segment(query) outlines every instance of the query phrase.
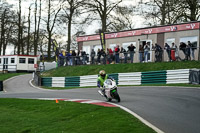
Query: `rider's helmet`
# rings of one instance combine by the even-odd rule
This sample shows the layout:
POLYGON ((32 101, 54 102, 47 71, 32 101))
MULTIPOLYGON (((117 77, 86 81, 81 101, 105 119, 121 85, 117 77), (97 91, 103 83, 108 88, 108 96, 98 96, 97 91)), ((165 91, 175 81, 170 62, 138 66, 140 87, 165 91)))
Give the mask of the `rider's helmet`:
POLYGON ((102 69, 99 73, 100 76, 104 79, 106 75, 106 72, 103 70, 102 69))

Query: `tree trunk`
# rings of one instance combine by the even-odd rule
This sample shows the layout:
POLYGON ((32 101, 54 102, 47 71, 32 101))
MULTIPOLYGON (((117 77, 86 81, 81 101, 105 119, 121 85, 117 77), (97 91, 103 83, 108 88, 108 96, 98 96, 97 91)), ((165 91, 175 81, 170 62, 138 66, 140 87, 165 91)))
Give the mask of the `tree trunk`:
POLYGON ((70 16, 68 24, 68 40, 67 47, 67 51, 70 52, 71 38, 71 26, 72 16, 70 16))
POLYGON ((36 42, 37 42, 35 46, 35 49, 36 53, 35 51, 34 55, 37 55, 38 48, 39 34, 40 29, 39 31, 40 27, 41 13, 41 0, 40 0, 40 4, 39 15, 38 22, 37 31, 36 36, 37 34, 36 38, 36 42))
POLYGON ((18 36, 17 49, 17 54, 20 55, 20 51, 21 41, 21 0, 19 0, 19 7, 18 18, 19 16, 18 21, 18 36))
POLYGON ((34 38, 34 55, 37 55, 37 42, 36 38, 37 30, 37 0, 35 0, 35 25, 34 38))
POLYGON ((30 18, 31 12, 31 6, 30 4, 29 9, 28 22, 28 32, 27 45, 27 53, 25 54, 29 55, 30 41, 30 30, 31 26, 30 28, 31 24, 30 18))

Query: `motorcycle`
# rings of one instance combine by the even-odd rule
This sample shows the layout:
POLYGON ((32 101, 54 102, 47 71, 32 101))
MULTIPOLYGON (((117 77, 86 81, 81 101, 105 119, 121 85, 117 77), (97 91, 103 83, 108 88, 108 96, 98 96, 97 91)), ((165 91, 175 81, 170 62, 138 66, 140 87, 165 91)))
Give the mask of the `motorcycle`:
POLYGON ((109 101, 109 103, 112 99, 116 99, 119 103, 120 101, 120 97, 117 90, 117 86, 115 81, 111 79, 106 79, 108 80, 105 80, 103 87, 105 90, 105 94, 103 94, 102 90, 98 90, 98 92, 99 92, 101 96, 106 97, 107 101, 109 101))

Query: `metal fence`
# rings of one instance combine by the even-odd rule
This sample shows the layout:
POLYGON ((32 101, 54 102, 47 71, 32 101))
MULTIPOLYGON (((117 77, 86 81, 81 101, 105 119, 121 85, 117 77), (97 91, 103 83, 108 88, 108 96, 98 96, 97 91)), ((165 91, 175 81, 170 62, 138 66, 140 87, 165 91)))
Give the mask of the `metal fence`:
POLYGON ((121 52, 118 54, 115 53, 111 54, 107 53, 98 54, 93 57, 92 57, 88 54, 81 56, 73 56, 63 57, 59 57, 58 64, 58 66, 80 65, 99 64, 104 64, 127 63, 131 63, 142 62, 140 63, 147 62, 155 62, 174 61, 178 61, 193 60, 197 60, 198 58, 199 48, 197 48, 194 52, 194 54, 189 54, 189 56, 187 52, 185 52, 185 49, 180 50, 178 49, 172 49, 169 51, 165 50, 157 51, 153 49, 146 52, 134 51, 133 53, 129 52, 121 52))

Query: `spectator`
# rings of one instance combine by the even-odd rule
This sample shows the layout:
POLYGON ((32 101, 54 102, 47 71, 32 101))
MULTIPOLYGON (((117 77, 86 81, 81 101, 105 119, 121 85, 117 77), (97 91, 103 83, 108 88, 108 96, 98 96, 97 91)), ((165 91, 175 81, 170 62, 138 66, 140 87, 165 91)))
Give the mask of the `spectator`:
POLYGON ((110 62, 108 62, 113 64, 114 59, 113 52, 113 51, 110 47, 109 52, 110 58, 110 62))
POLYGON ((144 49, 141 43, 139 46, 139 59, 140 63, 142 63, 144 55, 144 49))
POLYGON ((100 62, 101 56, 101 51, 102 50, 98 49, 97 56, 97 61, 99 65, 101 61, 100 62))
POLYGON ((64 64, 64 58, 66 57, 63 56, 63 52, 62 50, 59 54, 59 66, 63 66, 64 64))
POLYGON ((103 58, 103 64, 106 64, 106 54, 104 50, 102 48, 101 50, 101 54, 103 58))
POLYGON ((82 64, 85 65, 86 63, 86 56, 87 58, 86 53, 87 52, 83 51, 81 53, 82 60, 82 64))
POLYGON ((129 47, 128 45, 128 50, 130 53, 131 64, 132 62, 133 64, 134 55, 135 51, 133 50, 137 47, 133 46, 133 45, 132 43, 129 47))
POLYGON ((188 42, 189 47, 190 45, 190 53, 193 61, 194 59, 195 61, 195 57, 194 52, 196 48, 193 42, 192 44, 189 40, 188 42))
POLYGON ((176 60, 175 53, 175 51, 176 47, 174 42, 173 41, 171 48, 171 52, 170 50, 171 54, 171 60, 174 61, 176 60))
POLYGON ((179 61, 183 60, 179 57, 179 51, 177 46, 175 44, 175 55, 176 61, 177 61, 181 60, 179 61))
POLYGON ((119 62, 119 51, 120 53, 119 45, 117 45, 115 49, 115 60, 118 65, 119 62))
POLYGON ((164 48, 165 49, 168 55, 169 61, 171 61, 171 48, 170 47, 166 42, 164 48))
POLYGON ((155 60, 156 58, 155 62, 161 62, 162 60, 162 50, 161 46, 156 43, 155 44, 155 49, 154 47, 155 51, 155 60))
POLYGON ((180 47, 179 45, 180 50, 182 50, 185 56, 184 60, 185 58, 186 60, 186 44, 184 42, 180 42, 180 47))
POLYGON ((150 42, 147 42, 144 46, 144 61, 147 62, 148 62, 148 54, 150 50, 150 42))
POLYGON ((190 49, 191 49, 190 45, 186 45, 186 51, 185 52, 186 56, 186 60, 191 60, 190 53, 190 49))
POLYGON ((72 65, 75 65, 76 63, 76 53, 74 49, 72 52, 72 65))
POLYGON ((81 63, 81 52, 83 51, 79 50, 77 54, 77 65, 80 65, 81 63))
POLYGON ((91 54, 91 64, 94 64, 94 59, 96 54, 94 50, 95 49, 92 49, 91 54))
POLYGON ((127 54, 126 48, 125 50, 122 46, 121 48, 121 53, 123 53, 124 57, 124 63, 127 63, 127 58, 128 52, 127 54))

